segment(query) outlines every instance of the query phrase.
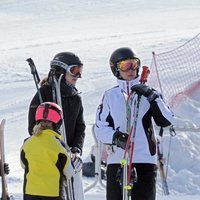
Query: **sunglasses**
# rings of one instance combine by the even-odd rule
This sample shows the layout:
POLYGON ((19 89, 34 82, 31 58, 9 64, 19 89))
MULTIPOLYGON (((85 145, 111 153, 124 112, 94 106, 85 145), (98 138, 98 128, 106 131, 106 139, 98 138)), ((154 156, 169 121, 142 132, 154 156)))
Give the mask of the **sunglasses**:
POLYGON ((72 76, 74 77, 81 78, 82 72, 82 66, 72 65, 67 68, 67 72, 72 76))
POLYGON ((128 72, 130 69, 133 70, 133 71, 138 69, 139 67, 139 59, 134 58, 136 59, 131 59, 123 60, 117 63, 117 66, 120 71, 124 72, 128 72))

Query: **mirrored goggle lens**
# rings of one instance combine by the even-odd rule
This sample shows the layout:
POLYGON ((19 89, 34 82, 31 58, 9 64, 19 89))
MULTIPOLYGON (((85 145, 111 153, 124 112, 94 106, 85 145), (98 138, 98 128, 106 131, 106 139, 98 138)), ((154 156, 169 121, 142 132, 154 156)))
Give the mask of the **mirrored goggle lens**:
POLYGON ((117 65, 119 70, 124 71, 122 72, 126 72, 130 70, 130 69, 135 70, 137 70, 139 66, 139 59, 128 59, 126 60, 120 61, 117 65))
POLYGON ((69 68, 69 72, 72 76, 81 78, 82 72, 82 66, 70 66, 69 68))

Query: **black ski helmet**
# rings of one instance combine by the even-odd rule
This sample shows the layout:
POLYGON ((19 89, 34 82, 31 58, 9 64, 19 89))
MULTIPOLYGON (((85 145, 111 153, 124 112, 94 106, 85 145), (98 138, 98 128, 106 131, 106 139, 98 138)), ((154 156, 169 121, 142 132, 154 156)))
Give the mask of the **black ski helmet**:
MULTIPOLYGON (((118 62, 123 60, 128 59, 137 58, 139 61, 139 68, 140 66, 140 60, 137 56, 135 51, 128 47, 123 47, 116 49, 111 55, 110 60, 109 60, 112 73, 118 78, 120 78, 119 75, 119 71, 117 65, 118 62)), ((137 73, 138 75, 139 69, 138 67, 137 73)))
POLYGON ((56 68, 54 69, 63 71, 63 73, 66 73, 67 67, 73 65, 83 66, 83 64, 79 58, 78 56, 71 52, 62 52, 57 54, 56 54, 54 58, 53 59, 50 64, 51 68, 56 68), (62 69, 59 69, 60 68, 62 69))

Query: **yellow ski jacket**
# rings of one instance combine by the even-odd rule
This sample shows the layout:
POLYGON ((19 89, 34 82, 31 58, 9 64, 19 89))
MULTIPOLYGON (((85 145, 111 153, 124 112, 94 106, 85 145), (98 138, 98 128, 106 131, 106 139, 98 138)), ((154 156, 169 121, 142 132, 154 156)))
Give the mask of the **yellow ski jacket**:
POLYGON ((46 129, 40 134, 36 136, 33 135, 26 140, 25 141, 21 148, 21 166, 25 169, 24 178, 24 187, 23 185, 24 194, 43 196, 52 197, 57 197, 61 196, 62 190, 61 190, 64 178, 71 178, 74 174, 74 170, 71 164, 71 162, 67 151, 62 143, 60 135, 52 130, 46 129))

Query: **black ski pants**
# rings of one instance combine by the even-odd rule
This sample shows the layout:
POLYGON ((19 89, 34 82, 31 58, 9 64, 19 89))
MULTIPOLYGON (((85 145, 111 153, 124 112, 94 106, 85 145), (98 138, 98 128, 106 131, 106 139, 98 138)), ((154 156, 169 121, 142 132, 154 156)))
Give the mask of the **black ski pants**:
MULTIPOLYGON (((137 182, 133 184, 133 188, 131 192, 131 199, 134 200, 155 200, 156 196, 156 186, 157 166, 154 164, 139 163, 137 164, 133 164, 133 167, 135 167, 137 174, 137 182)), ((106 199, 109 200, 122 200, 122 188, 120 185, 119 181, 116 180, 117 173, 118 169, 122 166, 119 164, 109 164, 107 167, 107 180, 106 195, 106 199)))

